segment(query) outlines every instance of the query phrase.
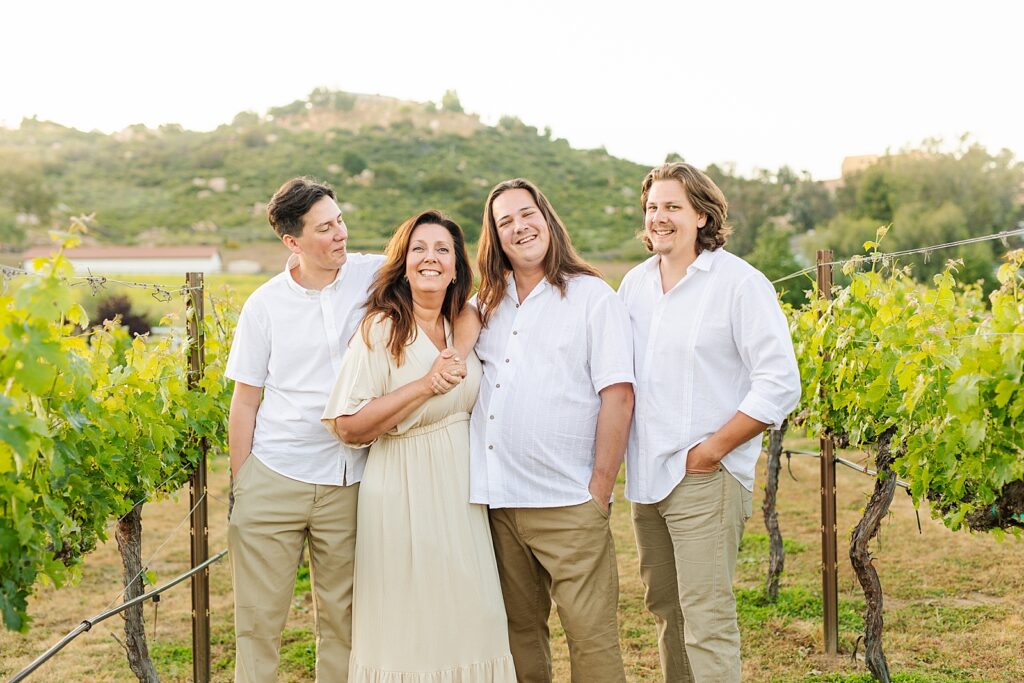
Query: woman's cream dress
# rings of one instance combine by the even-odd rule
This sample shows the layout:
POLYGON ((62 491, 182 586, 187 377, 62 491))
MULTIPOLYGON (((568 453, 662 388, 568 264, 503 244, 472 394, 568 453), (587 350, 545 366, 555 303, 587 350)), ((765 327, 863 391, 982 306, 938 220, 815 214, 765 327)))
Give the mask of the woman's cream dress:
MULTIPOLYGON (((359 493, 353 611, 353 640, 349 683, 515 683, 515 674, 507 636, 507 625, 485 506, 469 504, 469 421, 482 373, 475 354, 466 360, 468 376, 449 393, 433 397, 394 429, 378 438, 371 446, 359 493)), ((378 322, 371 329, 369 348, 358 331, 353 337, 323 418, 333 432, 333 417, 353 414, 372 400, 426 375, 439 352, 421 329, 407 347, 403 364, 397 367, 386 345, 391 322, 378 322)))

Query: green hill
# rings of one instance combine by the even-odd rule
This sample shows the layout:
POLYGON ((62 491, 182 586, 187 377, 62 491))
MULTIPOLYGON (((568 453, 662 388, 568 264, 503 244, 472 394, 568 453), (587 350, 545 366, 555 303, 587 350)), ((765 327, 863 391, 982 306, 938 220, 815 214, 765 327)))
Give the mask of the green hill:
MULTIPOLYGON (((490 186, 520 174, 533 179, 548 193, 581 250, 591 256, 636 260, 645 254, 633 235, 642 224, 638 187, 648 167, 608 155, 603 149, 581 150, 508 116, 492 127, 463 112, 455 92, 446 93, 440 105, 318 89, 305 98, 260 114, 245 111, 212 132, 195 132, 170 123, 153 129, 138 125, 113 134, 80 131, 49 122, 26 118, 17 129, 0 128, 0 251, 18 251, 23 246, 46 241, 47 228, 65 226, 69 216, 94 214, 90 238, 102 244, 215 244, 234 249, 275 239, 264 216, 265 202, 283 181, 300 173, 320 177, 336 186, 355 249, 378 249, 401 220, 426 207, 442 208, 460 222, 472 242, 478 237, 483 203, 490 186)), ((940 140, 926 140, 921 147, 878 156, 840 179, 824 183, 786 167, 742 177, 730 167, 710 166, 706 170, 725 192, 734 231, 727 246, 775 278, 805 266, 817 248, 834 248, 838 257, 859 253, 880 225, 893 225, 883 249, 903 249, 936 244, 1015 228, 1024 218, 1024 165, 1005 149, 994 155, 965 137, 952 150, 940 140)), ((926 278, 948 258, 965 258, 971 276, 991 281, 998 249, 989 243, 945 252, 934 262, 917 258, 915 273, 926 278)), ((791 283, 791 300, 797 300, 805 283, 791 283)))
POLYGON ((647 168, 597 150, 579 150, 508 117, 494 127, 482 125, 477 117, 427 104, 319 90, 304 100, 270 110, 265 117, 246 112, 211 132, 194 132, 171 124, 152 129, 137 125, 109 136, 27 118, 17 130, 0 129, 0 161, 9 168, 22 168, 26 187, 34 174, 43 188, 35 199, 41 206, 50 200, 49 216, 36 226, 23 213, 32 213, 31 201, 8 207, 6 242, 21 244, 38 239, 41 228, 68 215, 95 214, 91 232, 99 241, 113 243, 235 243, 274 238, 264 215, 264 204, 283 180, 304 173, 329 181, 337 188, 355 243, 380 244, 401 220, 426 207, 436 206, 456 217, 473 240, 478 235, 485 194, 497 182, 518 175, 528 176, 546 190, 573 232, 580 247, 590 252, 634 250, 633 235, 640 222, 637 187, 647 168))

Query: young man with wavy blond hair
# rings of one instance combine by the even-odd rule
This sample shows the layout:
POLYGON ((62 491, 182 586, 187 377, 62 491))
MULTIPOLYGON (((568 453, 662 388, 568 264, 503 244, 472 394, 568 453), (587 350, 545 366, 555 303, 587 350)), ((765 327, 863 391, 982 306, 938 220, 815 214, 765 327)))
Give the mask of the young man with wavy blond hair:
POLYGON ((666 682, 740 682, 740 642, 732 584, 742 528, 751 514, 754 475, 763 430, 778 427, 800 398, 800 382, 789 331, 774 290, 763 274, 723 248, 729 233, 726 197, 709 177, 681 161, 652 169, 642 184, 643 230, 639 237, 654 255, 626 274, 618 291, 629 312, 635 353, 636 407, 627 450, 626 496, 630 498, 646 604, 656 618, 663 675, 666 682))

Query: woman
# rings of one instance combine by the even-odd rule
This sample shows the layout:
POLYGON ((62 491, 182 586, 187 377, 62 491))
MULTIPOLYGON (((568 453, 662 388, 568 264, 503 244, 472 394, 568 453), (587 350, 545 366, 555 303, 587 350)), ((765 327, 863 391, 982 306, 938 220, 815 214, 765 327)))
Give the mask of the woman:
POLYGON ((360 331, 353 337, 324 415, 324 423, 344 442, 353 445, 372 444, 359 496, 353 616, 353 643, 349 679, 353 683, 515 682, 515 673, 509 649, 505 615, 485 507, 469 504, 469 414, 476 397, 482 370, 475 354, 470 353, 463 364, 451 349, 451 324, 465 306, 473 281, 461 228, 438 211, 426 211, 402 223, 388 244, 385 261, 372 285, 360 331))

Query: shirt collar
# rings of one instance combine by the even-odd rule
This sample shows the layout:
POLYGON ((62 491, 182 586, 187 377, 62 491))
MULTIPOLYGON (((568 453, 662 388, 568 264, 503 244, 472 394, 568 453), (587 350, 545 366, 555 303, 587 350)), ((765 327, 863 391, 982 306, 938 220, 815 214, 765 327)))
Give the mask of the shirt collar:
MULTIPOLYGON (((312 295, 317 294, 322 290, 308 289, 299 284, 294 278, 292 274, 292 269, 298 265, 298 254, 291 253, 287 259, 284 270, 285 278, 288 285, 291 290, 304 295, 312 295)), ((343 265, 338 270, 336 277, 331 283, 324 287, 322 291, 332 290, 339 285, 346 271, 343 265)))
MULTIPOLYGON (((707 272, 711 270, 720 250, 707 250, 702 251, 688 269, 695 268, 707 272)), ((658 269, 660 265, 660 256, 656 255, 647 260, 646 265, 646 271, 654 271, 658 269)))
MULTIPOLYGON (((515 304, 519 304, 515 281, 514 272, 510 271, 507 278, 506 296, 511 298, 515 304)), ((543 277, 533 289, 523 302, 533 297, 539 295, 551 285, 545 276, 543 277)))
POLYGON ((700 253, 697 258, 691 266, 691 268, 696 268, 707 272, 711 270, 714 262, 717 258, 719 250, 705 250, 700 253))

